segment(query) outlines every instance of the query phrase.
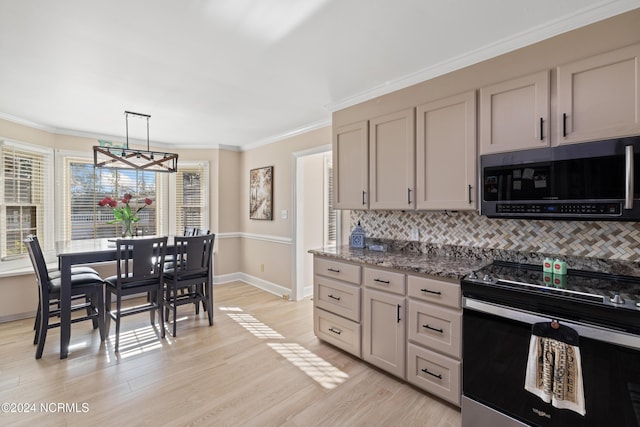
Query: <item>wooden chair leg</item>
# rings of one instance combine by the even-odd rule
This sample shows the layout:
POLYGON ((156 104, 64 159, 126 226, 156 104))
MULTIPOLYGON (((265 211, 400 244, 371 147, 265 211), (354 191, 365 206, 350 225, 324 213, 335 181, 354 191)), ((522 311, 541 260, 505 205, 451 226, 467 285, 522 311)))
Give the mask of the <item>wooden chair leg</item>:
POLYGON ((41 304, 41 317, 40 326, 38 334, 38 340, 35 358, 39 360, 42 356, 44 345, 46 338, 48 329, 49 311, 49 304, 41 304))
MULTIPOLYGON (((148 295, 148 301, 153 304, 153 303, 158 304, 158 301, 159 297, 158 292, 150 292, 146 295, 148 295)), ((149 311, 150 315, 150 322, 152 326, 155 324, 155 313, 156 311, 157 310, 153 309, 149 311)))
POLYGON ((156 303, 158 307, 159 315, 160 318, 159 321, 161 333, 161 338, 165 338, 166 334, 165 333, 165 326, 164 328, 165 319, 162 300, 162 286, 157 293, 156 299, 157 297, 156 303))
POLYGON ((119 293, 117 296, 116 305, 116 309, 115 324, 116 328, 115 337, 115 352, 119 352, 119 337, 120 333, 121 307, 121 297, 119 293))
POLYGON ((210 326, 213 326, 213 300, 212 283, 210 282, 206 282, 204 289, 205 287, 204 293, 207 307, 207 311, 209 323, 210 326))
MULTIPOLYGON (((174 298, 173 304, 173 308, 172 306, 173 312, 173 337, 176 337, 177 331, 177 305, 175 300, 174 298)), ((173 297, 177 299, 177 296, 175 296, 173 297)))
POLYGON ((40 301, 38 304, 35 321, 34 322, 34 340, 33 344, 36 345, 38 341, 42 319, 41 318, 41 308, 40 301))
POLYGON ((100 335, 101 341, 105 341, 106 337, 105 332, 105 314, 104 293, 102 287, 97 293, 97 303, 98 327, 100 335))

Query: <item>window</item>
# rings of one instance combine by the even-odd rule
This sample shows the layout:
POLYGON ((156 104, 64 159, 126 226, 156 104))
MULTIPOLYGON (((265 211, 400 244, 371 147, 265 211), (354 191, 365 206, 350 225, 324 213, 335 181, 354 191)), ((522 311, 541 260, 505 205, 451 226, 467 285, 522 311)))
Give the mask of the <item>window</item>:
POLYGON ((333 206, 334 195, 333 194, 333 171, 331 154, 329 154, 324 156, 324 185, 325 193, 324 228, 324 246, 328 247, 332 246, 336 246, 337 236, 337 212, 333 206))
POLYGON ((185 227, 208 228, 207 196, 208 168, 203 164, 189 164, 187 163, 180 166, 175 176, 175 203, 176 209, 175 226, 176 234, 181 234, 185 227))
POLYGON ((52 204, 51 194, 52 180, 49 175, 52 171, 52 151, 23 144, 0 141, 2 180, 0 203, 0 225, 5 232, 0 235, 0 260, 4 262, 26 257, 26 248, 22 242, 25 237, 30 234, 35 234, 40 237, 42 245, 50 247, 52 243, 52 234, 47 232, 47 225, 51 224, 51 215, 46 212, 52 204))
POLYGON ((137 214, 140 219, 132 228, 135 233, 146 235, 158 234, 159 228, 157 218, 158 197, 156 172, 131 170, 123 170, 94 168, 93 163, 87 159, 73 158, 66 159, 68 177, 67 182, 69 199, 65 204, 68 208, 68 212, 64 215, 65 219, 64 228, 68 230, 65 237, 73 240, 119 236, 122 232, 120 223, 108 224, 115 218, 109 208, 98 206, 98 202, 106 196, 119 201, 124 194, 130 193, 133 197, 132 208, 146 207, 137 214), (144 198, 150 198, 155 202, 147 207, 144 203, 144 198))

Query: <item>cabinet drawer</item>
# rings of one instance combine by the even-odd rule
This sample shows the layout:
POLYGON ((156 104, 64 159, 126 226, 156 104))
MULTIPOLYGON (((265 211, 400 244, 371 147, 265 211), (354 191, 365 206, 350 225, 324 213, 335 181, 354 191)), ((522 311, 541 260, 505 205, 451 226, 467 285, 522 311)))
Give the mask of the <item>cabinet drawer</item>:
POLYGON ((359 285, 361 282, 361 267, 358 265, 350 264, 325 258, 314 257, 314 272, 315 274, 338 279, 359 285))
POLYGON ((407 275, 408 296, 419 299, 424 301, 436 303, 455 308, 461 308, 461 291, 459 283, 453 283, 416 276, 407 275))
POLYGON ((316 275, 314 279, 314 302, 316 306, 331 312, 360 323, 360 287, 324 277, 316 275))
POLYGON ((433 394, 460 407, 461 375, 461 362, 409 343, 407 355, 407 380, 411 383, 433 394))
POLYGON ((361 328, 360 324, 346 319, 318 308, 314 306, 314 332, 317 337, 360 358, 361 356, 361 328))
POLYGON ((459 359, 461 358, 461 325, 462 315, 461 311, 451 309, 433 304, 426 303, 410 300, 408 305, 409 307, 409 329, 408 336, 409 340, 459 359))
POLYGON ((364 285, 371 288, 374 288, 402 295, 405 295, 405 275, 400 273, 391 272, 389 271, 371 268, 364 268, 364 285))

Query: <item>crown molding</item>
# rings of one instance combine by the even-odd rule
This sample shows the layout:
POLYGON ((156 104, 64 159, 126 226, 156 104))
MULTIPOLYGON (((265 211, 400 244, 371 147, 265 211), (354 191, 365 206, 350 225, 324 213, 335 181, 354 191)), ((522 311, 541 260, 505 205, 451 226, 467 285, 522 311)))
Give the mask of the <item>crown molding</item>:
POLYGON ((241 151, 245 151, 274 143, 282 140, 288 138, 299 135, 331 125, 331 118, 325 119, 310 123, 304 126, 297 128, 278 134, 269 137, 264 139, 249 143, 240 146, 241 151))

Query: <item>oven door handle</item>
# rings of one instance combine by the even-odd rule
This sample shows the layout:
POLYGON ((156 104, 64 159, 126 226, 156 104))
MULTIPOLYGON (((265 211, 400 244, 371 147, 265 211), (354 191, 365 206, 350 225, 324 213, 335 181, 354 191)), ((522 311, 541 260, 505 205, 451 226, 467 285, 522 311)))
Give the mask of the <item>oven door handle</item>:
POLYGON ((578 323, 560 318, 554 318, 544 317, 536 313, 512 308, 467 297, 463 297, 463 308, 493 315, 500 317, 525 323, 532 324, 554 320, 561 321, 562 324, 573 329, 582 337, 589 338, 608 343, 632 348, 640 351, 640 336, 597 326, 578 323))

